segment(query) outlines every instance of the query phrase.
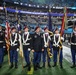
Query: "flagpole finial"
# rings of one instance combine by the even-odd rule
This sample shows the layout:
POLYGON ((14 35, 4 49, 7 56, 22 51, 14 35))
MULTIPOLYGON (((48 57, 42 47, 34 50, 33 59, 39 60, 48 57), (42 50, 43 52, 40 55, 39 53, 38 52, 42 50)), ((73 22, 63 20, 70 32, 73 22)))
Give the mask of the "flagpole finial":
POLYGON ((49 6, 49 12, 51 12, 51 10, 52 6, 50 4, 49 6))
POLYGON ((6 4, 4 1, 3 3, 4 7, 6 4))
POLYGON ((51 9, 49 9, 49 12, 51 12, 51 9))

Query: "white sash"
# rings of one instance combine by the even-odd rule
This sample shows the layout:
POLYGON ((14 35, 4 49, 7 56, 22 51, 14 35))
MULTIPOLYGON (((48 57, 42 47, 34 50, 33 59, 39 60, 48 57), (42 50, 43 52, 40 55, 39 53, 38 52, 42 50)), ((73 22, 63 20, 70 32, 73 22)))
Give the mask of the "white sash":
POLYGON ((47 47, 49 42, 49 40, 51 40, 51 38, 50 38, 49 33, 44 33, 43 35, 44 41, 44 47, 47 47), (48 35, 47 38, 47 42, 45 38, 46 34, 48 35))
POLYGON ((17 40, 17 33, 13 34, 15 35, 15 40, 13 41, 12 42, 12 38, 10 39, 11 43, 11 47, 12 46, 18 45, 15 43, 17 40))
POLYGON ((29 36, 29 32, 25 32, 23 35, 23 45, 30 45, 30 43, 26 43, 29 39, 30 41, 29 36), (24 36, 24 35, 27 34, 26 39, 25 41, 24 36))
POLYGON ((54 43, 53 45, 58 47, 59 46, 60 38, 60 34, 54 34, 54 41, 55 45, 54 43), (55 37, 58 36, 58 40, 57 43, 55 37))

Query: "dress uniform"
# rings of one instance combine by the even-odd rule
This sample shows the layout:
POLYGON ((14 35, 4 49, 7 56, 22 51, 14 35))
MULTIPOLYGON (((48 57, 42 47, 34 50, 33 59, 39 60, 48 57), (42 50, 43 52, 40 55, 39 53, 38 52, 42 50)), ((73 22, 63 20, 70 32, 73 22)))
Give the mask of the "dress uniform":
POLYGON ((71 49, 72 59, 73 65, 70 67, 72 68, 76 67, 76 57, 75 59, 76 51, 76 27, 75 25, 74 29, 71 39, 71 49))
POLYGON ((12 27, 11 31, 12 30, 10 38, 10 61, 11 65, 10 68, 13 68, 13 62, 15 62, 15 68, 18 68, 17 64, 18 62, 18 52, 20 44, 20 40, 21 36, 17 33, 16 32, 16 28, 15 27, 12 27))
POLYGON ((34 63, 34 70, 38 70, 36 69, 41 68, 39 64, 41 60, 41 54, 43 46, 42 38, 42 34, 40 32, 40 28, 37 26, 35 29, 35 34, 34 32, 33 36, 32 40, 33 38, 32 43, 33 41, 32 46, 32 50, 34 53, 34 61, 33 59, 34 63))
POLYGON ((57 54, 58 54, 58 59, 60 60, 58 61, 60 63, 60 67, 63 68, 63 66, 62 67, 63 53, 62 53, 62 40, 65 40, 60 36, 59 31, 56 27, 55 33, 53 37, 53 61, 54 61, 54 64, 53 67, 55 67, 57 65, 57 54), (61 39, 63 39, 61 40, 61 39))
MULTIPOLYGON (((45 67, 46 58, 46 54, 47 56, 48 61, 47 59, 48 62, 48 67, 51 67, 50 62, 50 58, 48 54, 47 49, 50 48, 51 37, 48 31, 48 28, 46 26, 44 29, 43 39, 44 43, 44 49, 42 53, 43 57, 43 67, 45 67)), ((50 50, 50 52, 51 52, 51 51, 50 50)))
POLYGON ((0 69, 2 66, 4 54, 5 40, 5 35, 3 31, 2 32, 2 27, 0 25, 0 69))
POLYGON ((25 60, 27 64, 25 64, 27 65, 23 67, 28 67, 28 69, 29 71, 31 66, 30 65, 30 60, 29 56, 31 48, 31 44, 32 40, 31 42, 32 38, 31 35, 28 31, 28 27, 26 26, 25 25, 23 36, 22 34, 23 47, 23 51, 25 60))

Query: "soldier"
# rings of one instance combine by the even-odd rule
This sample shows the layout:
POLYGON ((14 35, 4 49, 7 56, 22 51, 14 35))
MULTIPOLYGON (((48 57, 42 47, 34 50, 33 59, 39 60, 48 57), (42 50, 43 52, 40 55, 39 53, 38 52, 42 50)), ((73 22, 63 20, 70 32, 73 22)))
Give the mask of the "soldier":
POLYGON ((0 26, 0 69, 2 66, 4 54, 4 49, 3 49, 5 46, 5 35, 2 29, 2 26, 0 26))
POLYGON ((48 61, 47 59, 48 62, 48 67, 51 67, 50 62, 50 56, 48 54, 47 49, 51 47, 50 46, 51 37, 49 33, 49 31, 47 27, 45 27, 44 30, 43 38, 44 44, 44 49, 42 53, 43 55, 43 67, 45 67, 46 58, 46 54, 47 56, 48 61))
POLYGON ((18 52, 20 44, 20 42, 21 38, 20 40, 21 36, 17 33, 16 32, 16 28, 14 27, 13 26, 11 30, 10 43, 10 61, 11 65, 10 68, 13 68, 14 65, 13 65, 15 61, 15 68, 18 68, 17 64, 18 62, 18 52))
POLYGON ((74 30, 71 38, 71 50, 72 58, 73 66, 72 64, 71 68, 75 68, 76 66, 76 57, 75 59, 76 51, 76 26, 74 26, 74 30))
POLYGON ((32 41, 31 35, 28 31, 28 27, 26 26, 25 25, 23 36, 22 34, 23 47, 24 58, 25 58, 27 64, 25 65, 27 66, 23 66, 25 67, 23 68, 28 67, 29 72, 31 67, 30 64, 30 60, 29 56, 31 48, 31 41, 32 43, 31 39, 32 41))
POLYGON ((33 39, 32 42, 33 42, 32 45, 32 50, 34 53, 34 70, 37 70, 39 67, 41 70, 40 64, 39 66, 41 59, 41 54, 43 47, 42 36, 40 32, 40 27, 38 25, 35 29, 35 32, 32 39, 33 39))
POLYGON ((54 36, 53 40, 54 38, 53 43, 53 57, 54 61, 53 59, 54 63, 53 67, 55 67, 57 64, 57 53, 58 55, 58 63, 60 63, 60 67, 63 68, 62 62, 63 58, 62 49, 62 41, 60 40, 65 40, 60 36, 58 28, 57 29, 56 27, 54 36))

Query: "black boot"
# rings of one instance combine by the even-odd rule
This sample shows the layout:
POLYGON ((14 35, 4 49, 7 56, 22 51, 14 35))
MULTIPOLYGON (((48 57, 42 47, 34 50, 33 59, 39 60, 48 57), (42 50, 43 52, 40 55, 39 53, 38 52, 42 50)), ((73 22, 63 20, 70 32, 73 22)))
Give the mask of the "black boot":
POLYGON ((34 70, 36 71, 37 70, 37 66, 35 64, 34 66, 34 70))
POLYGON ((29 72, 31 70, 31 66, 29 64, 28 69, 29 72))
POLYGON ((2 68, 2 64, 0 64, 0 68, 2 68))
POLYGON ((71 67, 71 68, 75 68, 76 67, 75 62, 74 62, 72 66, 71 67))
POLYGON ((36 66, 36 67, 40 69, 42 68, 42 66, 41 68, 38 62, 36 66))
POLYGON ((48 67, 51 67, 50 62, 48 62, 48 67))
POLYGON ((44 62, 42 67, 45 67, 45 62, 44 62))
POLYGON ((55 61, 53 67, 55 67, 57 65, 55 61))
POLYGON ((13 67, 13 63, 11 63, 10 69, 14 68, 13 67))
POLYGON ((27 63, 25 66, 22 67, 24 68, 28 67, 28 65, 27 63))
POLYGON ((63 66, 62 63, 60 63, 60 67, 62 70, 63 66))
POLYGON ((15 69, 17 69, 18 68, 17 63, 16 61, 15 65, 15 69))

